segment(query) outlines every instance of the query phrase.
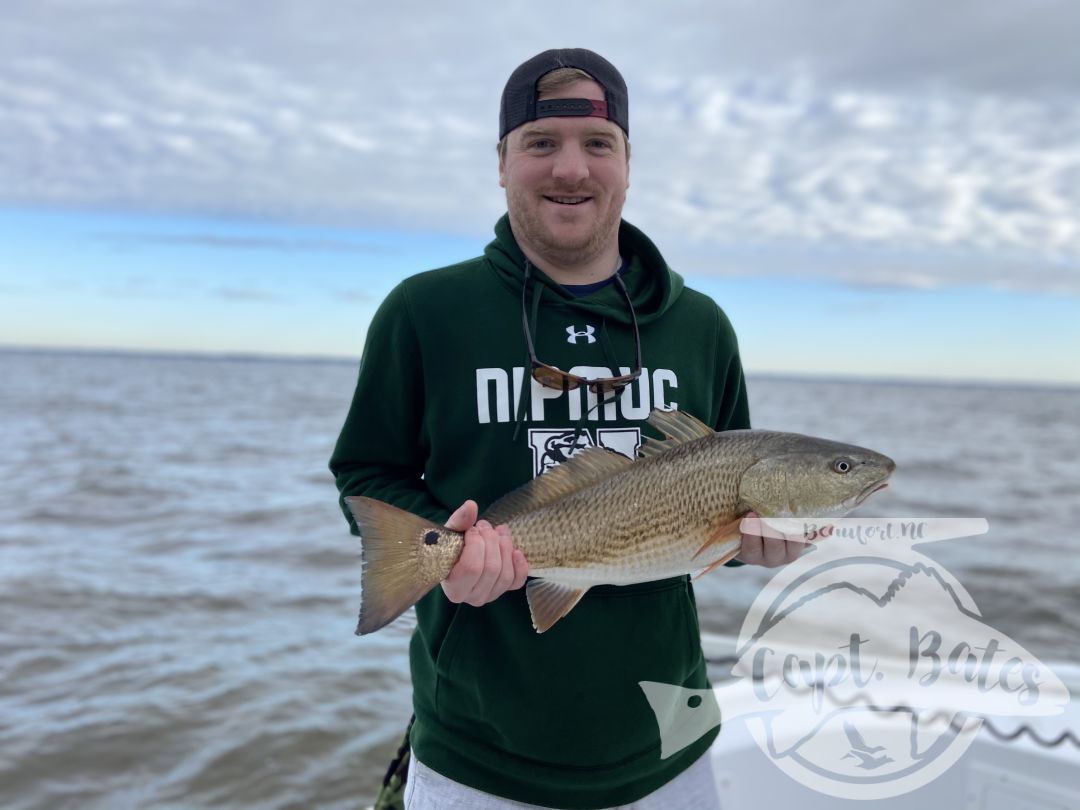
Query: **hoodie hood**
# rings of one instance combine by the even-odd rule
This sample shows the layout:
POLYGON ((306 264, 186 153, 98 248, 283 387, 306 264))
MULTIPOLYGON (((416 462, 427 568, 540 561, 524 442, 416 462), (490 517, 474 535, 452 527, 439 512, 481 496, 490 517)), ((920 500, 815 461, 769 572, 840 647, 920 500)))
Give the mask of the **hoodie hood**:
MULTIPOLYGON (((683 292, 683 278, 670 269, 659 251, 644 233, 622 219, 619 231, 619 248, 621 256, 630 263, 622 278, 629 292, 639 324, 646 324, 664 314, 683 292)), ((630 316, 625 300, 613 284, 592 294, 579 298, 574 296, 534 264, 530 274, 532 283, 545 285, 544 300, 546 306, 558 306, 599 315, 613 322, 630 323, 630 316)), ((517 243, 510 226, 508 215, 504 214, 495 225, 495 238, 484 250, 485 259, 498 278, 516 296, 520 296, 526 258, 517 243)))

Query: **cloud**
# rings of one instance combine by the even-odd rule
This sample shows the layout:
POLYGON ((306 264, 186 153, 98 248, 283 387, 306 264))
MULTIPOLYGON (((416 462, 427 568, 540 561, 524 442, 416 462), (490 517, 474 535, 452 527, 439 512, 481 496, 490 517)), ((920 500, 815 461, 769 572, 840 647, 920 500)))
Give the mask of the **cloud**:
POLYGON ((262 290, 251 288, 243 288, 223 287, 215 290, 214 293, 217 297, 227 301, 240 302, 272 302, 279 301, 280 297, 272 293, 262 290))
MULTIPOLYGON (((132 0, 40 0, 7 8, 0 43, 0 205, 36 204, 280 218, 315 224, 486 234, 503 207, 493 151, 499 92, 509 71, 530 54, 554 44, 589 44, 621 66, 631 89, 631 129, 635 152, 628 218, 641 224, 680 260, 745 244, 783 244, 800 256, 839 248, 888 255, 900 249, 923 254, 921 271, 893 262, 791 262, 786 273, 844 275, 849 265, 886 283, 1005 283, 993 267, 1026 269, 1006 282, 1031 289, 1078 291, 1080 271, 1080 51, 1071 42, 1080 25, 1080 4, 1042 0, 1024 4, 987 4, 978 0, 803 3, 796 0, 674 2, 660 11, 629 14, 616 2, 551 6, 545 14, 574 13, 576 43, 554 43, 541 29, 509 37, 530 5, 465 3, 450 10, 353 2, 269 3, 253 25, 248 8, 204 0, 164 0, 150 7, 132 0), (961 263, 939 260, 959 253, 961 263)), ((150 234, 144 238, 230 249, 355 250, 350 244, 150 234)))
POLYGON ((331 296, 336 300, 343 300, 352 303, 367 305, 375 304, 379 303, 379 298, 370 292, 365 290, 351 289, 334 291, 331 296))
POLYGON ((1074 32, 1080 24, 1080 6, 1067 0, 1036 0, 1026 4, 1006 3, 989 4, 978 0, 888 0, 870 3, 854 0, 807 3, 796 0, 766 0, 701 4, 691 1, 673 3, 668 14, 675 28, 668 47, 679 56, 679 63, 703 70, 720 66, 726 71, 745 71, 753 75, 803 67, 828 86, 852 86, 906 94, 936 87, 980 95, 1013 95, 1019 98, 1057 94, 1073 96, 1078 92, 1073 76, 1080 75, 1080 54, 1074 46, 1074 32), (701 47, 709 39, 715 44, 711 51, 701 47))
POLYGON ((4 281, 0 281, 0 294, 7 295, 19 296, 32 294, 34 291, 28 286, 21 284, 11 284, 4 281))
POLYGON ((697 131, 703 135, 675 147, 680 154, 671 162, 699 166, 697 174, 666 172, 663 160, 647 168, 646 183, 661 187, 661 193, 636 203, 648 219, 700 241, 756 237, 942 250, 960 248, 992 255, 1028 255, 1040 263, 1064 263, 1080 253, 1080 108, 1062 102, 1042 104, 1000 97, 981 98, 973 102, 944 95, 905 98, 855 91, 831 92, 808 78, 747 80, 732 87, 713 77, 666 85, 667 104, 658 98, 660 126, 634 147, 641 163, 667 148, 665 131, 697 131), (689 97, 700 100, 696 108, 684 102, 689 97))
POLYGON ((122 250, 143 245, 204 248, 245 251, 269 251, 289 254, 302 253, 340 253, 377 254, 390 252, 390 248, 380 245, 325 238, 287 238, 268 236, 240 236, 197 233, 177 233, 117 232, 97 234, 96 238, 115 248, 122 250))

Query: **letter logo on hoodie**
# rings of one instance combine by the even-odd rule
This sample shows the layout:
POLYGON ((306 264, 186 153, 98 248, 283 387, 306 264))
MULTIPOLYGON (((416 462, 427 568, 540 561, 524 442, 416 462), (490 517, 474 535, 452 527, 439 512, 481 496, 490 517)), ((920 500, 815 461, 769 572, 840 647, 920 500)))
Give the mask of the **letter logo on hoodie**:
POLYGON ((533 473, 535 477, 564 462, 582 450, 598 445, 622 454, 632 459, 636 456, 641 443, 640 430, 636 428, 595 428, 596 439, 595 443, 588 429, 579 430, 571 427, 560 429, 529 429, 529 443, 533 453, 533 473))
MULTIPOLYGON (((618 396, 603 399, 585 386, 568 392, 543 387, 531 378, 526 368, 518 366, 508 369, 495 367, 475 369, 476 409, 478 424, 507 423, 518 418, 519 404, 524 400, 522 420, 533 423, 543 423, 550 418, 575 422, 583 418, 591 422, 645 421, 653 409, 671 410, 678 408, 679 378, 673 370, 662 368, 643 368, 640 377, 622 390, 618 396)), ((630 373, 629 367, 620 367, 616 370, 603 367, 581 365, 572 367, 569 372, 589 379, 630 373)))

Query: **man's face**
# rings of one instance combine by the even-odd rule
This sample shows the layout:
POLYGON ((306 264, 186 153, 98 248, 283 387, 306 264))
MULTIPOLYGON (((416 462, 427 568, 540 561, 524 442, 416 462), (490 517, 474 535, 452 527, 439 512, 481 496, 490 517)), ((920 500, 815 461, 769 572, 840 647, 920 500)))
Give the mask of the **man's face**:
MULTIPOLYGON (((510 223, 518 243, 555 264, 565 266, 586 263, 617 242, 618 227, 629 181, 629 168, 622 130, 614 123, 598 117, 548 117, 523 124, 508 134, 505 153, 499 160, 500 185, 506 189, 510 223)), ((584 98, 604 101, 603 88, 592 80, 581 80, 540 98, 584 98)))

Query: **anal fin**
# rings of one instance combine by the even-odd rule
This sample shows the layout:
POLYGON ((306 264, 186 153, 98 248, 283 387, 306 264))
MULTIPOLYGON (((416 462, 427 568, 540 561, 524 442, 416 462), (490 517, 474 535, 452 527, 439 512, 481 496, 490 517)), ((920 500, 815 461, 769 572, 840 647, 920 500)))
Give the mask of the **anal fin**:
POLYGON ((549 629, 560 619, 569 613, 586 592, 588 588, 576 588, 540 578, 529 580, 526 589, 526 594, 534 627, 539 634, 549 629))

